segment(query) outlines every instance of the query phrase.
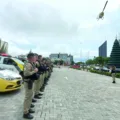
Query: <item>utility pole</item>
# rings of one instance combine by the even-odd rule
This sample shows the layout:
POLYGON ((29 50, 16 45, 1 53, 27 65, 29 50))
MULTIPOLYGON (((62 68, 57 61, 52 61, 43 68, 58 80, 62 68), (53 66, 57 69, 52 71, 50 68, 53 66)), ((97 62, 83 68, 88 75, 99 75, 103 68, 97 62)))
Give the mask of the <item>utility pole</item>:
POLYGON ((88 58, 89 60, 90 51, 88 51, 88 58))
MULTIPOLYGON (((82 57, 82 48, 80 48, 80 60, 82 57)), ((80 46, 82 43, 81 41, 80 46)))

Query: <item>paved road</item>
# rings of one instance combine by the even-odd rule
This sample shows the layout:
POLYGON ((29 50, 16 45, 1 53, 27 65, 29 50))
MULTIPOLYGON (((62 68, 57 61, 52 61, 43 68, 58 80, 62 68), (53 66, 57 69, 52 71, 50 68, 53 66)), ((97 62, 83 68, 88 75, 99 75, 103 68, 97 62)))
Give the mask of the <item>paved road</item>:
MULTIPOLYGON (((108 77, 104 76, 87 72, 74 70, 72 69, 64 68, 58 69, 60 68, 55 68, 53 73, 50 79, 49 84, 46 88, 45 92, 41 101, 40 99, 35 105, 36 105, 35 109, 36 113, 34 115, 34 120, 120 120, 120 81, 118 78, 117 80, 117 84, 113 85, 110 77, 108 77)), ((23 102, 24 94, 24 89, 20 89, 22 90, 14 92, 7 94, 0 94, 0 120, 25 120, 22 117, 23 102)))

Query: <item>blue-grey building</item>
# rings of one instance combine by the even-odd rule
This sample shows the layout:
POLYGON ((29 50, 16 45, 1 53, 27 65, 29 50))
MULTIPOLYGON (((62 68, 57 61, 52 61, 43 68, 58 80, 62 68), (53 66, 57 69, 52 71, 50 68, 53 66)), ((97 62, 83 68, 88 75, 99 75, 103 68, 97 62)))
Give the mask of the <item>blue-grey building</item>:
POLYGON ((66 63, 71 64, 73 61, 73 56, 71 55, 66 54, 68 53, 59 53, 57 54, 52 54, 48 57, 53 61, 58 60, 62 60, 66 63))
POLYGON ((107 57, 107 41, 105 41, 99 48, 99 57, 107 57))

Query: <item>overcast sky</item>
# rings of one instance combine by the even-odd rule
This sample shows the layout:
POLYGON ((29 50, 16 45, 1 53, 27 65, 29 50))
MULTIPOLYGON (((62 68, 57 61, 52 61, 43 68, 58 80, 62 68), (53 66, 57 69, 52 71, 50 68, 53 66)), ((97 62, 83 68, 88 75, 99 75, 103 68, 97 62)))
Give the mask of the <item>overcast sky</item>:
POLYGON ((0 0, 0 36, 2 40, 9 42, 9 53, 15 55, 27 53, 32 49, 32 51, 44 55, 42 56, 47 56, 51 53, 59 53, 57 52, 73 54, 76 61, 86 59, 98 55, 98 48, 106 39, 108 42, 108 55, 110 54, 114 40, 116 36, 120 37, 119 35, 120 31, 120 0, 109 0, 108 4, 105 10, 105 15, 104 20, 97 21, 96 19, 99 13, 103 8, 106 0, 13 0, 3 0, 5 1, 0 0))

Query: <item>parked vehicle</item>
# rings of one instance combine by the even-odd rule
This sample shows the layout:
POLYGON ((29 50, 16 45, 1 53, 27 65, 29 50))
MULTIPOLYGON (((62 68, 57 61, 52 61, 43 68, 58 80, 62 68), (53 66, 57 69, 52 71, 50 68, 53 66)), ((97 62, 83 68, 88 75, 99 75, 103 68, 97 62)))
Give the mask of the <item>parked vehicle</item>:
POLYGON ((72 69, 73 68, 77 69, 81 67, 78 65, 72 65, 72 69))
POLYGON ((101 70, 101 71, 108 72, 109 72, 109 69, 107 67, 103 67, 101 70))
POLYGON ((8 69, 10 65, 14 66, 19 72, 22 71, 23 71, 24 65, 24 63, 20 60, 16 58, 5 56, 0 56, 0 64, 5 64, 7 67, 8 65, 8 69))
POLYGON ((100 67, 99 66, 95 66, 94 69, 95 70, 100 70, 100 67))
POLYGON ((4 92, 16 90, 21 88, 23 81, 22 82, 22 77, 17 73, 10 70, 2 69, 0 69, 0 92, 4 92))

